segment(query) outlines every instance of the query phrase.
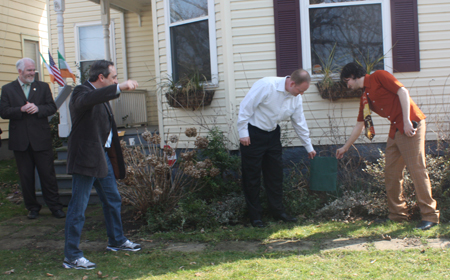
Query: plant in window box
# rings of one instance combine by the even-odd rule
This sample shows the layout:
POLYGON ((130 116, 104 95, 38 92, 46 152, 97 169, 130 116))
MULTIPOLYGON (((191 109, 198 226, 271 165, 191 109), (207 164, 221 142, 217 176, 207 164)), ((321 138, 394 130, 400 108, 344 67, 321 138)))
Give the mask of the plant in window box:
POLYGON ((362 57, 362 61, 361 62, 358 58, 354 57, 355 62, 365 69, 368 74, 372 73, 372 71, 375 71, 377 66, 384 63, 383 62, 385 57, 385 55, 378 56, 372 56, 369 51, 367 51, 367 55, 363 55, 363 53, 359 50, 357 51, 360 53, 360 57, 362 57))
POLYGON ((177 108, 191 108, 194 110, 211 104, 215 92, 216 91, 207 87, 208 82, 205 76, 196 71, 192 74, 183 78, 176 82, 170 79, 168 81, 163 87, 163 92, 167 99, 169 106, 177 108))
POLYGON ((334 63, 334 57, 336 49, 336 44, 335 44, 326 60, 323 59, 314 51, 319 59, 321 64, 319 68, 313 72, 322 75, 322 79, 316 83, 320 95, 323 99, 336 100, 342 98, 359 98, 363 92, 360 90, 356 90, 348 89, 346 84, 337 78, 341 68, 334 63))

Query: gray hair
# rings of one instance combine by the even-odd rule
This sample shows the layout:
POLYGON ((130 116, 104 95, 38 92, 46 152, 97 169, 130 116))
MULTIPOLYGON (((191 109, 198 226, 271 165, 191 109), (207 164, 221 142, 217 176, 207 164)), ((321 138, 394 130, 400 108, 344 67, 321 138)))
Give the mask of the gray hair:
POLYGON ((17 70, 21 70, 23 71, 25 67, 25 62, 30 62, 34 64, 35 66, 35 61, 33 59, 25 57, 21 59, 16 62, 16 68, 17 70))

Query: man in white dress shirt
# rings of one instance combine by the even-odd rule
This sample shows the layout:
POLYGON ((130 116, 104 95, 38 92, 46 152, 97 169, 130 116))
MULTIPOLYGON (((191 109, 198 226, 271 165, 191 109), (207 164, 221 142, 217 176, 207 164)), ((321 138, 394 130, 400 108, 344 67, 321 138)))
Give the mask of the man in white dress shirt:
POLYGON ((285 77, 267 77, 256 81, 241 103, 237 124, 240 140, 240 146, 242 165, 243 188, 252 226, 260 228, 265 226, 261 218, 262 210, 259 199, 262 171, 264 179, 264 184, 268 199, 270 209, 275 219, 287 222, 296 222, 297 219, 286 214, 282 202, 283 169, 282 162, 282 147, 280 137, 280 127, 278 123, 289 117, 296 132, 307 151, 311 160, 316 154, 309 137, 309 130, 304 116, 301 96, 309 87, 311 79, 309 73, 302 69, 298 69, 289 76, 285 77))

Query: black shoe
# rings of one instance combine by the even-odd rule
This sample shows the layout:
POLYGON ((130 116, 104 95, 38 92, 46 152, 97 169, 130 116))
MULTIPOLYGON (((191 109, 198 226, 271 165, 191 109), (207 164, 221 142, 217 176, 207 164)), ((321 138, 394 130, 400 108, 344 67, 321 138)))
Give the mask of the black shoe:
POLYGON ((427 230, 436 225, 438 224, 436 223, 422 220, 416 227, 416 229, 427 230))
POLYGON ((297 219, 293 217, 292 217, 285 213, 282 213, 274 217, 277 220, 281 220, 285 222, 297 222, 297 219))
POLYGON ((27 214, 28 219, 35 219, 39 216, 39 212, 37 211, 36 211, 31 210, 30 212, 29 210, 28 216, 27 214))
POLYGON ((52 215, 57 218, 62 218, 66 217, 66 214, 60 209, 54 211, 53 210, 52 215))
POLYGON ((264 223, 260 220, 252 220, 251 223, 253 227, 262 228, 264 228, 265 227, 264 223))

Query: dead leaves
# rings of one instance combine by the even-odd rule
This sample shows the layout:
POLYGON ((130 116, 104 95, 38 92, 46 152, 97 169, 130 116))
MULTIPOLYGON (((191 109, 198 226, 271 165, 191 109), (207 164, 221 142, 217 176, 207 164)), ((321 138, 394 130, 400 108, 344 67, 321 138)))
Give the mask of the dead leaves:
POLYGON ((390 235, 386 234, 382 234, 381 236, 383 240, 386 240, 391 241, 392 239, 392 237, 390 235))
POLYGON ((98 278, 106 278, 110 275, 107 275, 103 276, 103 273, 100 271, 98 271, 97 274, 98 278))
POLYGON ((12 268, 11 270, 4 272, 4 274, 9 275, 15 272, 14 268, 13 270, 12 268))

